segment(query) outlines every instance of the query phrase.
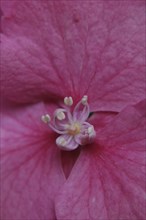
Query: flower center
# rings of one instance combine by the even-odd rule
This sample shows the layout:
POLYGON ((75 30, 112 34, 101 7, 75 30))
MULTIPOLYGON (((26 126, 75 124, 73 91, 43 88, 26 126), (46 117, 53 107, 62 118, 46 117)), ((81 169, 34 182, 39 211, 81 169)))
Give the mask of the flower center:
POLYGON ((72 136, 79 134, 81 130, 81 125, 79 123, 75 122, 74 124, 70 125, 68 129, 68 134, 70 135, 74 135, 72 136))
POLYGON ((42 116, 42 120, 43 122, 48 124, 50 128, 60 135, 56 140, 56 143, 58 147, 64 150, 72 150, 76 149, 79 145, 85 145, 91 143, 95 139, 96 133, 94 129, 94 126, 87 122, 88 117, 90 113, 90 110, 88 102, 88 98, 87 96, 83 96, 83 98, 78 102, 73 111, 71 111, 71 106, 73 105, 73 101, 72 97, 65 97, 64 100, 64 107, 59 109, 55 110, 52 121, 51 118, 49 114, 44 115, 42 116))

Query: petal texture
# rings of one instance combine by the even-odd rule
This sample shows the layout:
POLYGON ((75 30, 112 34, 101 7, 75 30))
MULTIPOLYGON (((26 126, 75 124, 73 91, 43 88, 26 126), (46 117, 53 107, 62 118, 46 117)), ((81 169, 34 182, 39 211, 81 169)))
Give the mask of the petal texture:
POLYGON ((128 107, 116 116, 111 123, 110 123, 104 128, 98 132, 96 143, 91 146, 86 147, 81 153, 73 169, 69 178, 66 183, 62 188, 56 201, 56 205, 57 219, 68 219, 72 220, 76 219, 79 220, 83 219, 90 220, 124 220, 136 220, 145 220, 145 198, 146 194, 145 189, 145 179, 146 175, 145 168, 146 163, 145 158, 145 112, 146 104, 142 102, 133 107, 128 107))
POLYGON ((5 42, 2 61, 3 76, 3 80, 6 80, 5 91, 7 97, 18 102, 25 102, 39 99, 41 93, 47 98, 51 92, 54 95, 60 94, 61 95, 71 95, 77 101, 84 95, 88 95, 91 105, 91 110, 114 111, 119 111, 124 108, 127 104, 136 103, 144 98, 144 68, 145 64, 144 60, 145 46, 145 1, 134 1, 132 0, 122 1, 50 1, 42 0, 20 1, 19 5, 17 0, 10 1, 6 0, 2 0, 2 7, 4 14, 2 29, 5 36, 7 36, 10 42, 9 49, 6 47, 7 43, 5 42), (32 95, 30 96, 23 94, 31 93, 32 90, 32 95), (17 90, 21 95, 21 99, 18 95, 17 90), (23 65, 25 66, 23 73, 23 65))
POLYGON ((2 41, 1 50, 2 57, 1 58, 1 70, 2 74, 1 81, 1 91, 4 97, 8 98, 8 99, 16 102, 21 103, 35 102, 54 98, 64 97, 65 93, 64 91, 65 87, 60 87, 60 84, 63 83, 61 77, 58 76, 46 54, 40 46, 30 39, 25 37, 18 37, 12 38, 2 35, 1 40, 2 41), (59 94, 57 88, 60 88, 59 94))
POLYGON ((49 110, 42 104, 38 104, 26 108, 22 108, 8 112, 2 115, 3 119, 2 126, 1 158, 1 179, 2 183, 1 188, 1 206, 2 208, 1 219, 6 220, 10 219, 13 220, 18 220, 23 219, 28 220, 33 219, 38 220, 42 219, 49 220, 55 220, 56 218, 54 208, 54 199, 56 196, 60 187, 64 182, 65 178, 61 168, 60 153, 55 145, 55 139, 54 134, 50 133, 46 126, 41 122, 40 118, 43 113, 49 110))

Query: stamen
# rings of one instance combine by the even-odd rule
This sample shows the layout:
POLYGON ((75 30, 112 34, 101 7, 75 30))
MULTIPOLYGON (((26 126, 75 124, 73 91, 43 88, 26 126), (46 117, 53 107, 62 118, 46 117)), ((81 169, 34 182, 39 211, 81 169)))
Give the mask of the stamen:
POLYGON ((94 128, 95 127, 91 126, 89 127, 88 128, 88 134, 92 134, 94 132, 94 128))
POLYGON ((60 119, 60 121, 65 119, 65 115, 63 111, 58 110, 56 113, 56 116, 59 121, 60 119))
POLYGON ((82 104, 85 105, 87 104, 88 96, 86 95, 85 94, 81 100, 82 104))
POLYGON ((65 97, 64 100, 64 104, 68 106, 72 106, 73 104, 73 100, 71 96, 69 97, 65 97))
POLYGON ((41 120, 45 123, 47 123, 51 121, 51 118, 49 114, 45 114, 47 115, 42 115, 41 120))

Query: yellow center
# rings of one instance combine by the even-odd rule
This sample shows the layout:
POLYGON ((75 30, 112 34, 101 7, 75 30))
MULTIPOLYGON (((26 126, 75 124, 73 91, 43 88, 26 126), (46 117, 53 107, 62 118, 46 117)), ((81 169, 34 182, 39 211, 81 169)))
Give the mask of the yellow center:
POLYGON ((79 123, 77 123, 77 122, 69 126, 68 130, 68 134, 73 135, 79 134, 80 132, 81 127, 79 123))

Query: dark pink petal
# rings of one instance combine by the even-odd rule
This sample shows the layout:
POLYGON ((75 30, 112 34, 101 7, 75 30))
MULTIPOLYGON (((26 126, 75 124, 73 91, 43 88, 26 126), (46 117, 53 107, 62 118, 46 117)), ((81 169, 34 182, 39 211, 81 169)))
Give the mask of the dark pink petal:
POLYGON ((13 1, 2 0, 2 8, 5 16, 2 23, 3 33, 10 39, 9 50, 4 49, 3 53, 4 77, 6 81, 5 92, 9 99, 21 102, 25 102, 39 98, 41 94, 48 98, 50 93, 63 95, 65 90, 66 96, 72 95, 76 103, 84 95, 88 95, 91 106, 91 110, 112 111, 118 111, 124 108, 128 104, 135 103, 144 98, 144 74, 145 33, 145 1, 135 1, 131 0, 123 1, 52 1, 41 0, 21 1, 14 0, 13 1), (24 94, 31 93, 31 90, 33 95, 24 97, 24 94), (17 95, 17 89, 23 98, 17 95), (16 49, 10 44, 15 45, 16 49))
POLYGON ((41 122, 41 115, 48 111, 50 109, 42 104, 39 104, 27 107, 11 111, 2 115, 3 120, 2 125, 2 131, 1 135, 2 139, 1 158, 1 179, 2 183, 1 188, 1 220, 18 220, 22 219, 29 220, 38 220, 42 219, 49 220, 55 220, 54 201, 60 187, 64 182, 65 178, 61 168, 60 153, 55 144, 55 135, 49 131, 48 127, 41 122))
POLYGON ((145 202, 145 180, 146 174, 145 167, 146 163, 145 158, 145 128, 146 122, 145 117, 146 103, 142 102, 133 107, 128 107, 116 116, 111 123, 110 123, 104 128, 98 132, 96 143, 92 145, 90 145, 83 149, 66 183, 62 188, 56 201, 57 220, 67 219, 74 220, 74 219, 79 220, 83 219, 92 220, 98 219, 99 220, 132 220, 144 220, 146 215, 145 202))

